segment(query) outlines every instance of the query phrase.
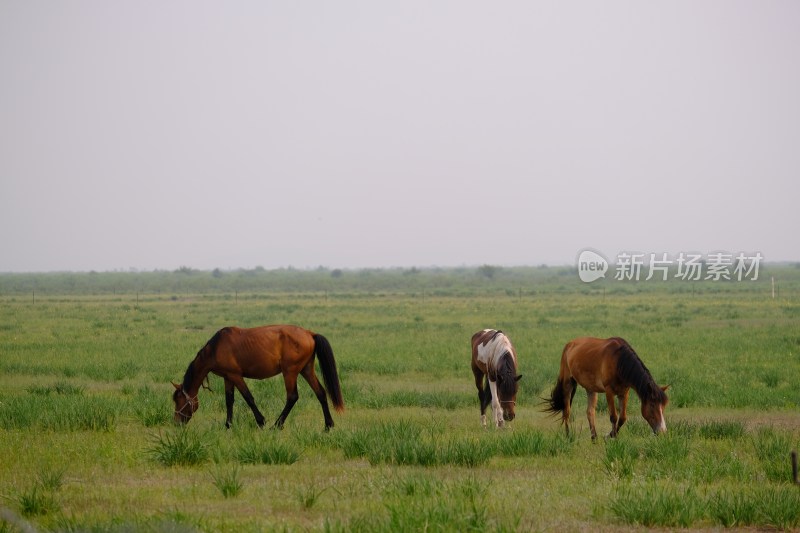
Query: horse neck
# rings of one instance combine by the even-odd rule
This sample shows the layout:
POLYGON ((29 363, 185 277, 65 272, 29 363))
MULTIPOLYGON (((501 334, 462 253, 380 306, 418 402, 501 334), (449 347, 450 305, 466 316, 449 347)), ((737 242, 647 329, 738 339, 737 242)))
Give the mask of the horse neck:
POLYGON ((626 349, 626 353, 620 356, 625 358, 624 362, 621 361, 621 368, 624 368, 623 372, 626 374, 625 379, 634 390, 642 403, 653 401, 657 401, 660 389, 647 368, 635 352, 631 349, 626 349))
POLYGON ((204 379, 206 378, 210 370, 207 364, 205 364, 204 350, 201 350, 190 364, 186 372, 182 386, 182 389, 189 395, 193 397, 197 395, 204 379))

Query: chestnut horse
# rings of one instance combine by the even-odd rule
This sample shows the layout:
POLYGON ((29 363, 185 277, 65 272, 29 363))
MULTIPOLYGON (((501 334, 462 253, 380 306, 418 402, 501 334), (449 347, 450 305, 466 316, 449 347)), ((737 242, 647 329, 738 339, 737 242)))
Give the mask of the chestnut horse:
POLYGON ((294 325, 273 325, 246 329, 235 327, 226 327, 218 331, 200 350, 187 369, 181 385, 174 383, 175 422, 187 423, 199 406, 198 391, 210 372, 224 378, 227 415, 226 427, 231 427, 234 398, 234 387, 238 390, 252 411, 259 427, 263 427, 265 419, 257 407, 244 379, 267 379, 282 372, 286 391, 286 405, 273 426, 281 428, 298 398, 297 377, 302 375, 314 392, 322 407, 326 430, 334 426, 325 392, 315 373, 315 355, 318 356, 324 380, 335 409, 341 413, 344 408, 333 352, 326 338, 320 335, 294 325))
POLYGON ((612 427, 609 437, 615 437, 627 419, 627 406, 629 389, 633 388, 640 399, 642 415, 656 434, 666 431, 663 411, 669 401, 666 392, 668 386, 662 387, 657 385, 646 367, 627 341, 618 337, 606 339, 582 337, 567 343, 562 354, 559 376, 550 398, 546 400, 548 407, 544 410, 555 414, 560 412, 568 436, 571 405, 578 384, 586 389, 588 401, 587 414, 592 440, 596 440, 595 413, 598 393, 605 393, 612 427), (620 413, 618 417, 615 405, 614 396, 620 398, 620 413))
POLYGON ((515 407, 518 382, 522 376, 517 374, 517 359, 515 350, 507 336, 502 331, 491 329, 485 329, 474 334, 471 341, 472 347, 472 368, 478 393, 481 415, 481 425, 486 428, 486 408, 491 401, 494 419, 497 427, 502 427, 505 421, 512 421, 515 417, 515 407), (483 380, 485 375, 488 384, 483 380))

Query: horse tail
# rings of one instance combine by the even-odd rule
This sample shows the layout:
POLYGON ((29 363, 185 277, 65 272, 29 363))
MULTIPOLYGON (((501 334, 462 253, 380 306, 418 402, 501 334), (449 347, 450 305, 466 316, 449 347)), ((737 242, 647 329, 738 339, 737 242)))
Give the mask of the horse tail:
MULTIPOLYGON (((568 370, 566 367, 566 353, 570 343, 564 347, 562 354, 561 364, 558 378, 549 398, 543 398, 546 406, 543 411, 555 415, 559 413, 563 413, 566 408, 564 393, 564 385, 566 378, 574 382, 574 378, 567 376, 568 370)), ((576 391, 575 382, 573 384, 570 402, 576 391)))
POLYGON ((559 379, 551 392, 550 398, 542 398, 545 403, 545 407, 543 411, 554 415, 562 412, 564 408, 563 391, 563 384, 559 379))
POLYGON ((344 412, 344 403, 340 386, 334 355, 331 347, 327 339, 323 336, 319 334, 314 334, 315 346, 315 352, 319 361, 325 385, 334 407, 337 412, 344 412))

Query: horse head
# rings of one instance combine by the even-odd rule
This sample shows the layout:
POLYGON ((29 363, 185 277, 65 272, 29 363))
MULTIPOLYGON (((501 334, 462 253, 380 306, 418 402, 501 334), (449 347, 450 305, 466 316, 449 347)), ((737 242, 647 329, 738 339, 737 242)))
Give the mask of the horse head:
POLYGON ((669 401, 665 392, 669 387, 669 385, 661 387, 656 387, 655 393, 648 398, 642 400, 641 407, 642 415, 648 423, 655 434, 663 433, 667 430, 664 417, 664 411, 669 401))
POLYGON ((502 373, 497 375, 497 391, 498 397, 503 413, 503 419, 506 421, 512 421, 515 417, 515 412, 516 396, 518 389, 518 382, 522 377, 522 375, 516 375, 512 371, 507 373, 502 373))
POLYGON ((199 401, 196 395, 192 397, 184 390, 182 386, 172 382, 172 384, 176 389, 173 394, 173 400, 175 405, 174 416, 174 422, 184 424, 188 422, 199 406, 199 401))

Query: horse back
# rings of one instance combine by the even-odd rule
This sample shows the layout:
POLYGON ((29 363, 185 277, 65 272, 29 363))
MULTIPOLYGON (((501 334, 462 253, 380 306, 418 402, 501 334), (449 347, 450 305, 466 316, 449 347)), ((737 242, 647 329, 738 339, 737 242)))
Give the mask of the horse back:
POLYGON ((517 358, 516 351, 507 336, 501 330, 485 329, 476 333, 472 337, 472 363, 473 369, 477 368, 485 374, 494 373, 494 369, 487 368, 488 359, 494 359, 496 364, 498 356, 503 354, 500 352, 507 352, 511 354, 513 361, 514 369, 516 374, 517 358))
POLYGON ((298 372, 305 366, 314 354, 315 343, 312 332, 298 326, 288 325, 271 325, 251 328, 227 327, 219 331, 214 358, 214 372, 221 375, 229 374, 237 374, 247 378, 264 379, 292 369, 298 372))

